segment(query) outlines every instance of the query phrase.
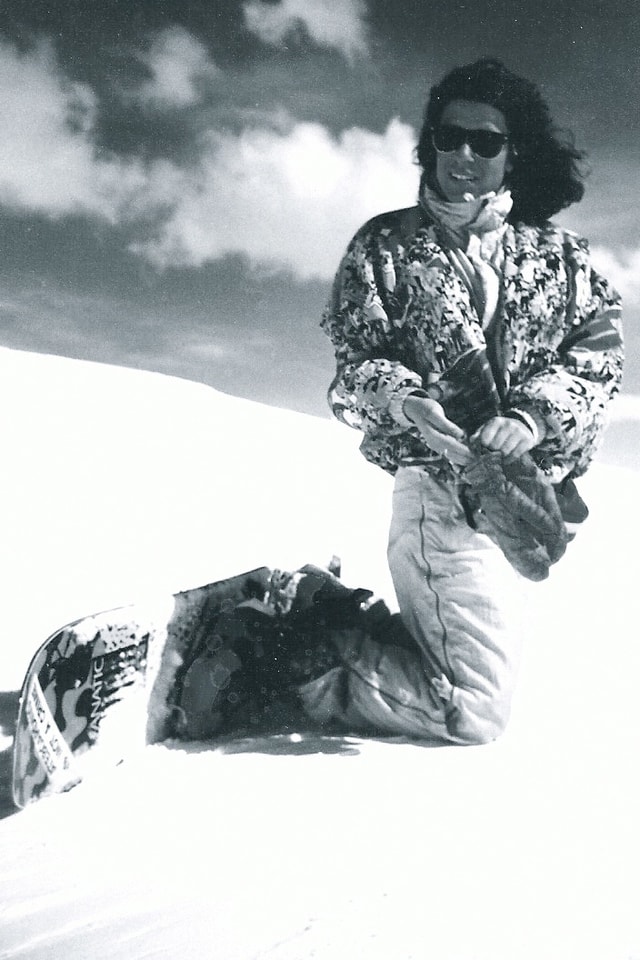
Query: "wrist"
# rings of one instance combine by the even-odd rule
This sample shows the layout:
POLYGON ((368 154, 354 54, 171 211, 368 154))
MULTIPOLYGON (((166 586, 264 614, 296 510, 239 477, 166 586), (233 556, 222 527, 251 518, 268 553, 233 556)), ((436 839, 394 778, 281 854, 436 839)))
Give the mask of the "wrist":
POLYGON ((427 395, 422 389, 411 387, 397 393, 392 399, 389 405, 389 411, 394 420, 401 426, 408 430, 412 428, 416 425, 414 420, 410 417, 410 411, 407 407, 411 408, 410 399, 415 398, 426 397, 427 395))
POLYGON ((414 423, 415 423, 411 415, 412 408, 415 409, 415 405, 412 401, 428 398, 428 394, 422 390, 415 390, 408 394, 403 401, 402 408, 404 417, 414 423))

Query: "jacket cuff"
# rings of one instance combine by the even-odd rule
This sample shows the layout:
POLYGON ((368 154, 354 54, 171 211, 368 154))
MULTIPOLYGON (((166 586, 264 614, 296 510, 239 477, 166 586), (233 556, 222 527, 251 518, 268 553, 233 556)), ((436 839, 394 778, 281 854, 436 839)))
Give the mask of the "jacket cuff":
POLYGON ((546 428, 544 422, 532 412, 518 407, 510 410, 506 412, 505 416, 512 419, 516 419, 523 423, 532 433, 535 441, 534 445, 538 444, 546 437, 546 428))

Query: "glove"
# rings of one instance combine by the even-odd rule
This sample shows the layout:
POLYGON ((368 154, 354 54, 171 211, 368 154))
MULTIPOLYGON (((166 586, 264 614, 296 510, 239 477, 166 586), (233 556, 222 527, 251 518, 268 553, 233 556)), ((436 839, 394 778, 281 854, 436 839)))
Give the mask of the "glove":
POLYGON ((500 414, 502 406, 485 348, 472 348, 462 354, 448 370, 444 372, 437 382, 426 387, 425 392, 442 405, 447 417, 463 429, 468 435, 472 434, 489 419, 500 414))
POLYGON ((486 452, 479 454, 464 470, 463 478, 467 485, 465 495, 468 507, 481 510, 478 521, 473 524, 497 544, 513 567, 527 579, 538 581, 548 578, 550 566, 562 557, 570 538, 561 513, 553 486, 528 453, 516 458, 504 458, 501 453, 486 452))

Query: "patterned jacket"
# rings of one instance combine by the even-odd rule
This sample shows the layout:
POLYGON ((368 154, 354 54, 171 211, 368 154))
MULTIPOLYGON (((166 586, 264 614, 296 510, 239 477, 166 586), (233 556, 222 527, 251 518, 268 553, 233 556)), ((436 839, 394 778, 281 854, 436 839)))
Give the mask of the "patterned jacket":
MULTIPOLYGON (((340 266, 321 325, 336 347, 337 373, 329 391, 329 403, 339 420, 365 432, 360 449, 367 459, 393 474, 400 465, 417 464, 439 476, 454 477, 457 469, 429 448, 401 410, 408 394, 436 381, 467 351, 487 348, 485 333, 467 287, 437 241, 434 226, 419 206, 379 215, 364 225, 352 239, 340 266)), ((529 413, 543 429, 544 438, 533 452, 535 459, 554 482, 584 473, 595 454, 604 427, 608 402, 619 388, 622 370, 622 338, 619 295, 590 267, 588 242, 550 222, 541 227, 507 224, 502 240, 504 252, 499 303, 492 326, 491 355, 497 358, 497 384, 505 413, 513 409, 529 413)))

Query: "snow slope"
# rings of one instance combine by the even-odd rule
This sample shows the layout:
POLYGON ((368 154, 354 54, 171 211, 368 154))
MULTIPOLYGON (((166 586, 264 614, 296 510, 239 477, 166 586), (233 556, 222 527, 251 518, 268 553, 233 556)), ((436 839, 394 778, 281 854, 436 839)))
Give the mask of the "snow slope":
MULTIPOLYGON (((409 744, 330 738, 264 738, 184 751, 155 745, 104 781, 47 801, 0 822, 0 957, 34 960, 96 958, 221 958, 225 960, 339 960, 351 956, 389 960, 640 960, 638 783, 637 762, 640 733, 638 627, 639 598, 634 561, 638 538, 637 473, 599 466, 580 485, 592 516, 549 581, 529 588, 528 641, 511 725, 504 739, 485 747, 429 749, 409 744)), ((0 690, 15 691, 36 644, 66 620, 158 591, 183 589, 264 564, 290 567, 342 555, 344 581, 371 587, 394 604, 384 556, 391 483, 357 455, 357 436, 336 424, 239 400, 182 380, 0 349, 1 444, 4 455, 1 508, 0 690)))
MULTIPOLYGON (((358 569, 382 591, 390 588, 378 554, 384 549, 389 480, 356 455, 358 435, 332 422, 231 397, 208 387, 173 378, 0 348, 1 443, 5 458, 1 512, 0 576, 11 584, 0 614, 0 632, 28 657, 34 644, 67 620, 135 598, 149 591, 184 589, 264 564, 286 568, 308 562, 327 563, 333 553, 346 555, 345 545, 353 542, 354 517, 370 514, 373 524, 359 524, 358 569), (29 601, 25 609, 25 587, 29 584, 29 601)), ((20 682, 25 662, 3 664, 1 687, 20 682)))

